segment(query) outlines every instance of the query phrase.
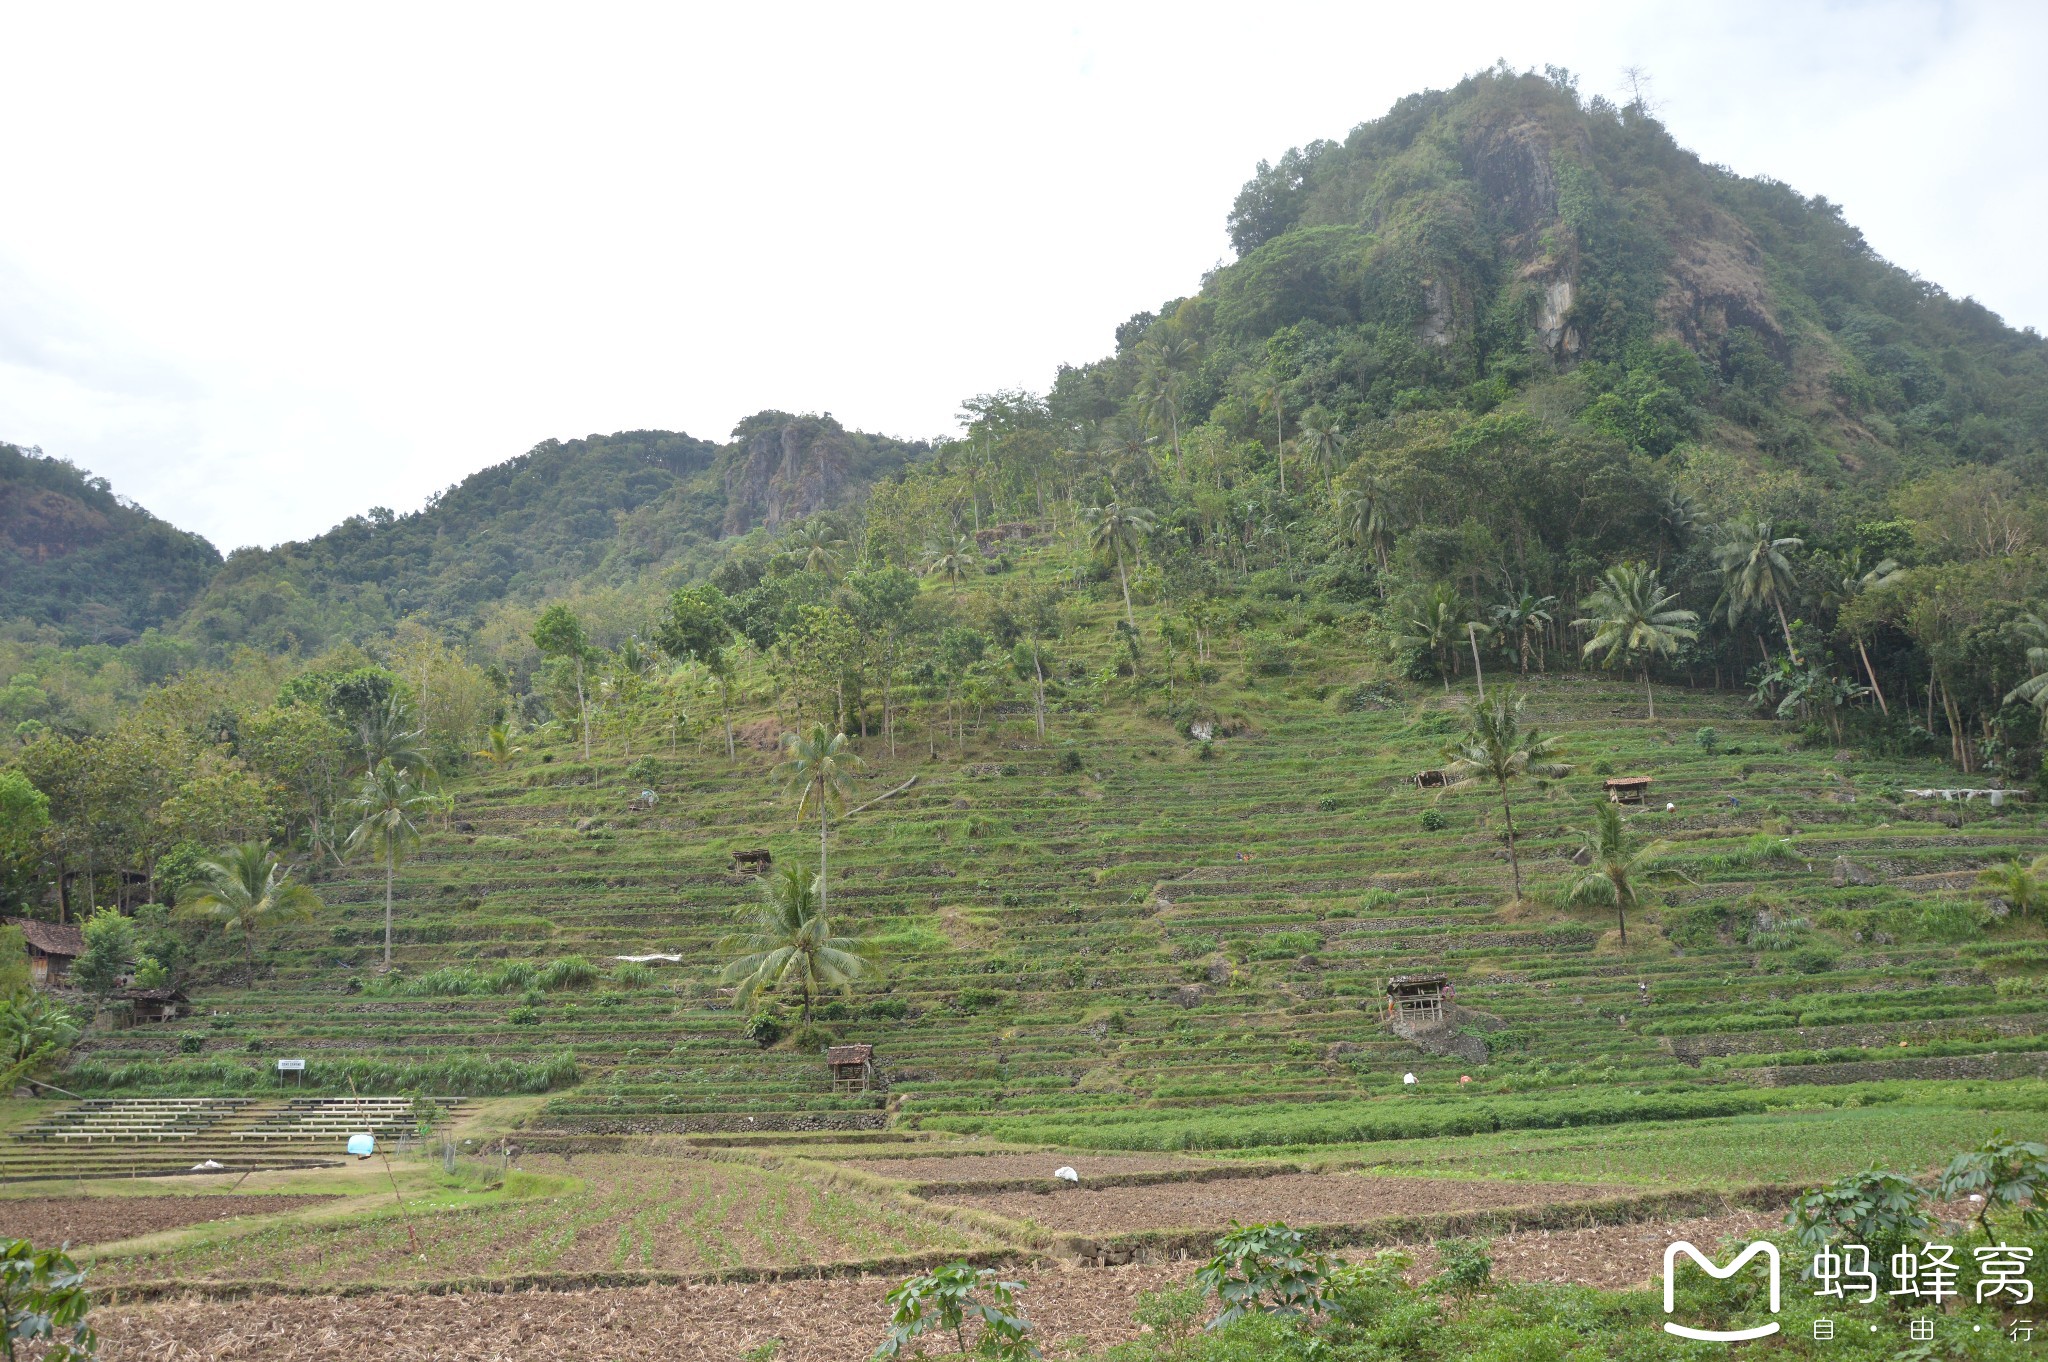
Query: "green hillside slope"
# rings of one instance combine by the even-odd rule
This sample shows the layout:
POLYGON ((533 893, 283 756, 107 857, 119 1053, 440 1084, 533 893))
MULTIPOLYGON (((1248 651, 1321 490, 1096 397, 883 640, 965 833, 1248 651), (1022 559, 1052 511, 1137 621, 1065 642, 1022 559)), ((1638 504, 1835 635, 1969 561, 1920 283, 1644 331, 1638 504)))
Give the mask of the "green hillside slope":
POLYGON ((54 626, 68 642, 120 643, 175 619, 206 584, 221 561, 218 552, 202 538, 176 529, 116 495, 105 479, 96 478, 66 462, 0 442, 0 622, 22 619, 34 626, 54 626))

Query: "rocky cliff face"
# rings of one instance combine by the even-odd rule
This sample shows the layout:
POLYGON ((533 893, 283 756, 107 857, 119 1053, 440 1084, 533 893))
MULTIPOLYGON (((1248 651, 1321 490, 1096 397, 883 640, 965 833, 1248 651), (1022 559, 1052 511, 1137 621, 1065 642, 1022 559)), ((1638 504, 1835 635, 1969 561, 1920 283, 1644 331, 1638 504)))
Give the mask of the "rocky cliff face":
POLYGON ((844 502, 851 489, 854 461, 851 439, 846 431, 828 417, 794 417, 742 436, 725 467, 724 480, 727 502, 722 531, 728 536, 744 533, 758 525, 772 529, 844 502))

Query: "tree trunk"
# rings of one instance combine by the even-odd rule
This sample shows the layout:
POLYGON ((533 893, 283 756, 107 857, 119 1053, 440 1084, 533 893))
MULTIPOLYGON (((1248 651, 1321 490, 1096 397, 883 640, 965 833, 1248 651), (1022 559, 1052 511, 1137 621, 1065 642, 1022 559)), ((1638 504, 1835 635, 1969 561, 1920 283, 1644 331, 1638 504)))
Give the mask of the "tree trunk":
POLYGON ((576 681, 583 738, 583 758, 587 763, 591 757, 589 708, 585 694, 583 662, 579 656, 577 662, 576 681))
MULTIPOLYGON (((821 794, 819 807, 821 832, 820 846, 819 897, 819 912, 821 917, 828 917, 827 839, 829 830, 829 817, 824 799, 821 794)), ((805 1019, 808 1021, 808 1010, 805 1019)))
POLYGON ((253 949, 253 932, 245 926, 244 934, 245 942, 246 970, 247 986, 253 988, 255 983, 255 959, 253 949))
POLYGON ((1046 736, 1044 692, 1044 680, 1038 645, 1035 637, 1031 644, 1034 669, 1034 696, 1036 727, 1038 739, 1042 742, 1046 736))
POLYGON ((1126 606, 1127 622, 1135 631, 1135 621, 1124 562, 1121 553, 1120 541, 1113 541, 1122 594, 1126 606))
POLYGON ((1279 490, 1282 496, 1286 494, 1285 471, 1284 422, 1281 401, 1276 391, 1275 398, 1276 422, 1276 463, 1278 471, 1279 490))
POLYGON ((1475 664, 1475 676, 1477 684, 1477 697, 1480 702, 1484 702, 1484 691, 1483 670, 1481 665, 1480 656, 1476 641, 1476 626, 1468 622, 1468 639, 1475 664))
POLYGON ((1651 686, 1649 669, 1646 662, 1643 673, 1648 711, 1648 717, 1653 723, 1655 719, 1654 702, 1654 696, 1651 686))
POLYGON ((1518 902, 1521 898, 1521 889, 1515 831, 1512 819, 1512 813, 1507 786, 1503 781, 1500 788, 1507 834, 1507 845, 1510 858, 1514 897, 1518 902))
POLYGON ((383 958, 383 967, 386 972, 391 968, 393 908, 393 883, 395 875, 395 859, 394 848, 387 847, 387 871, 385 901, 383 958))
POLYGON ((1781 631, 1787 644, 1788 654, 1795 665, 1804 665, 1798 654, 1789 631, 1789 625, 1780 598, 1773 592, 1773 603, 1781 625, 1781 631))
POLYGON ((1867 675, 1871 683, 1872 690, 1879 702, 1883 715, 1889 716, 1888 703, 1867 653, 1863 640, 1859 636, 1857 643, 1859 654, 1865 666, 1867 675))

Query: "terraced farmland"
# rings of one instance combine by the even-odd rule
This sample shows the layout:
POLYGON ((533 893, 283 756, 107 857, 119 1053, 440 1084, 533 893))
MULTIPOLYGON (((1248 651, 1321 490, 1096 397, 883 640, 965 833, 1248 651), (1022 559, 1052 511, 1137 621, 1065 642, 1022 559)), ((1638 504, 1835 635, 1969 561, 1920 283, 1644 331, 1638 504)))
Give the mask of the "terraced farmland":
POLYGON ((1660 1115, 1718 1116, 1788 1101, 1800 1085, 2041 1075, 2048 997, 2027 988, 2048 955, 2040 924, 1985 920, 1975 872, 2003 857, 2048 851, 2030 805, 1930 802, 1908 792, 1954 781, 1937 764, 1795 749, 1785 727, 1750 718, 1728 694, 1673 690, 1645 722, 1640 689, 1580 677, 1531 680, 1534 717, 1565 738, 1573 775, 1521 789, 1516 817, 1530 898, 1510 905, 1497 800, 1417 790, 1455 724, 1447 698, 1426 691, 1386 708, 1352 709, 1346 678, 1253 680, 1203 696, 1249 726, 1205 745, 1181 736, 1164 717, 1070 704, 1041 744, 1026 715, 1002 716, 962 753, 866 741, 872 793, 917 781, 834 834, 834 910, 882 940, 887 969, 822 1019, 841 1038, 875 1043, 887 1093, 835 1096, 817 1053, 757 1048, 712 980, 716 941, 756 886, 729 868, 733 850, 766 845, 782 858, 813 852, 765 775, 767 752, 620 751, 583 764, 570 745, 535 741, 517 765, 460 782, 454 813, 399 874, 397 965, 410 981, 444 967, 667 953, 649 985, 464 996, 373 996, 383 882, 363 867, 324 882, 330 912, 272 943, 273 976, 259 992, 208 988, 192 1021, 93 1035, 81 1048, 72 1083, 97 1091, 236 1090, 271 1078, 274 1057, 306 1057, 309 1082, 339 1084, 347 1065, 396 1087, 462 1092, 464 1080, 554 1091, 536 1126, 588 1130, 769 1130, 928 1124, 1116 1148, 1290 1143, 1267 1128, 1202 1133, 1204 1123, 1293 1111, 1370 1114, 1312 1138, 1372 1138, 1436 1110, 1453 1130, 1515 1123, 1503 1104, 1583 1091, 1590 1102, 1657 1099, 1660 1115), (1610 913, 1554 906, 1570 853, 1609 772, 1655 777, 1635 827, 1671 844, 1670 870, 1621 951, 1610 913), (1425 1054, 1384 1027, 1378 1011, 1389 974, 1446 969, 1492 1051, 1488 1063, 1425 1054), (642 784, 661 795, 653 810, 628 807, 642 784))

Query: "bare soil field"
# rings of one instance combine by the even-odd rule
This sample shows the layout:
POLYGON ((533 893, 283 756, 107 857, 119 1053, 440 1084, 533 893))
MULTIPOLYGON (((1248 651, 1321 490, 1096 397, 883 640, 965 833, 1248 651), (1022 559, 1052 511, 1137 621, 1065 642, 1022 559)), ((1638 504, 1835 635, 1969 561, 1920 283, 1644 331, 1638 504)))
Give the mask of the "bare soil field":
MULTIPOLYGON (((112 1258, 96 1267, 95 1278, 110 1283, 164 1281, 257 1281, 296 1284, 363 1283, 402 1286, 455 1278, 612 1270, 698 1271, 865 1259, 977 1247, 971 1236, 849 1193, 781 1174, 702 1158, 650 1159, 606 1154, 577 1156, 529 1155, 520 1162, 523 1170, 582 1178, 584 1186, 562 1195, 414 1215, 411 1229, 393 1212, 319 1225, 289 1224, 148 1254, 112 1258)), ((432 1198, 419 1198, 419 1210, 429 1211, 432 1198)))
MULTIPOLYGON (((105 1356, 175 1362, 351 1362, 366 1355, 398 1362, 552 1362, 569 1356, 630 1362, 732 1362, 750 1349, 779 1338, 778 1362, 864 1362, 886 1330, 884 1295, 896 1281, 875 1277, 826 1281, 613 1289, 581 1292, 435 1296, 388 1293, 352 1298, 302 1297, 225 1301, 185 1300, 98 1310, 105 1356)), ((1709 1249, 1724 1237, 1745 1238, 1778 1222, 1773 1213, 1740 1211, 1713 1216, 1563 1231, 1504 1234, 1493 1239, 1497 1278, 1620 1288, 1642 1287, 1658 1275, 1664 1246, 1680 1237, 1709 1249)), ((1186 1281, 1193 1263, 1084 1269, 1049 1266, 1024 1270, 1024 1313, 1037 1324, 1040 1346, 1051 1357, 1067 1339, 1083 1338, 1098 1347, 1136 1336, 1133 1312, 1139 1293, 1186 1281)), ((1434 1250, 1413 1250, 1418 1282, 1434 1270, 1434 1250)))
POLYGON ((1051 1152, 1043 1154, 973 1154, 837 1160, 842 1165, 886 1177, 927 1182, 990 1181, 1037 1177, 1052 1182, 1054 1169, 1071 1166, 1085 1182, 1092 1178, 1122 1174, 1194 1170, 1222 1166, 1220 1162, 1169 1155, 1129 1155, 1085 1156, 1051 1152))
MULTIPOLYGON (((886 1332, 888 1311, 882 1299, 896 1281, 873 1278, 749 1285, 629 1288, 585 1292, 438 1296, 387 1294, 364 1296, 173 1302, 96 1311, 104 1356, 168 1362, 354 1362, 371 1355, 383 1362, 556 1362, 569 1357, 616 1362, 733 1362, 749 1349, 780 1339, 775 1362, 865 1362, 886 1332)), ((1138 1294, 1187 1274, 1185 1264, 1065 1271, 1050 1267, 1028 1273, 1023 1306, 1049 1356, 1057 1342, 1079 1336, 1098 1346, 1136 1336, 1132 1313, 1138 1294)))
POLYGON ((111 1242, 168 1229, 250 1215, 276 1214, 335 1199, 316 1195, 196 1195, 184 1196, 83 1197, 0 1199, 0 1238, 28 1238, 39 1246, 66 1243, 81 1245, 111 1242))
POLYGON ((1385 1217, 1542 1205, 1626 1194, 1626 1188, 1586 1184, 1432 1179, 1325 1173, 1140 1186, 1062 1187, 1057 1190, 945 1195, 933 1198, 935 1202, 977 1208, 1060 1231, 1109 1234, 1140 1230, 1225 1227, 1233 1218, 1248 1224, 1278 1220, 1294 1224, 1354 1224, 1385 1217))
MULTIPOLYGON (((1572 1230, 1522 1231, 1495 1236, 1491 1240, 1495 1277, 1511 1281, 1573 1284, 1614 1289, 1641 1288, 1661 1278, 1663 1251, 1675 1240, 1687 1240, 1711 1254, 1723 1238, 1750 1239, 1762 1232, 1782 1227, 1783 1213, 1739 1210, 1681 1220, 1614 1225, 1572 1230)), ((1411 1250, 1417 1262, 1409 1277, 1418 1283, 1434 1273, 1437 1254, 1432 1246, 1411 1250)))

